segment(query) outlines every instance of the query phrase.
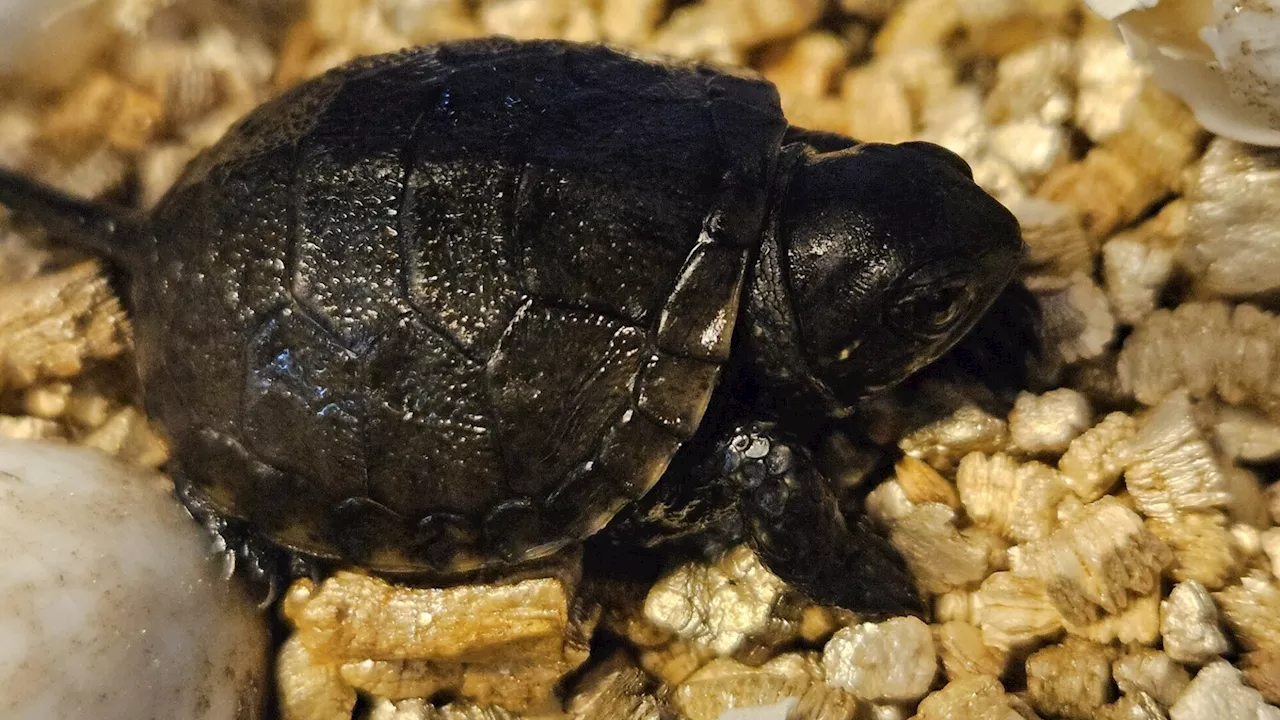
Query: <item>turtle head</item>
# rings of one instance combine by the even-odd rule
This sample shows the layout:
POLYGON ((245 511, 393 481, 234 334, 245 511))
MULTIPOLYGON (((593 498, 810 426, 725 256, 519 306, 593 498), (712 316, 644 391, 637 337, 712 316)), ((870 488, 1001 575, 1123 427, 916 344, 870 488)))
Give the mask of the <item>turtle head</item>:
POLYGON ((896 145, 866 144, 830 153, 807 152, 782 201, 778 228, 785 279, 799 336, 799 350, 811 374, 845 403, 895 384, 944 354, 974 326, 1014 277, 1025 250, 1016 218, 974 182, 969 166, 958 156, 934 144, 913 142, 896 145))

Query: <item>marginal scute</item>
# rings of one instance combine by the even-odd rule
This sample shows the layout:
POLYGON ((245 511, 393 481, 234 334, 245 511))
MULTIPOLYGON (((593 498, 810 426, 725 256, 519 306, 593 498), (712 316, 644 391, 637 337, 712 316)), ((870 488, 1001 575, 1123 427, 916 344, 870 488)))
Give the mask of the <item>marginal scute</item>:
POLYGON ((660 348, 673 354, 710 361, 725 362, 729 357, 746 265, 745 250, 734 250, 704 240, 691 252, 659 319, 657 339, 660 348))
POLYGON ((721 371, 719 364, 668 355, 663 353, 654 353, 642 365, 636 382, 635 403, 640 410, 681 438, 688 438, 695 432, 709 402, 721 371))
POLYGON ((584 537, 600 530, 630 500, 618 492, 615 485, 617 479, 609 475, 599 462, 592 460, 570 473, 566 480, 551 494, 546 504, 547 511, 553 522, 560 523, 566 534, 584 537))
POLYGON ((630 499, 638 499, 658 481, 681 442, 663 427, 638 412, 630 411, 607 433, 603 441, 599 462, 602 470, 614 479, 616 491, 630 499))
POLYGON ((408 528, 404 518, 385 506, 365 496, 356 496, 345 499, 333 509, 332 520, 338 544, 345 557, 359 563, 387 567, 393 566, 400 553, 398 549, 405 546, 409 538, 408 528), (389 552, 382 549, 389 548, 389 552))
POLYGON ((538 546, 547 544, 549 537, 555 534, 539 508, 528 498, 521 497, 504 502, 488 513, 482 524, 482 536, 485 548, 489 553, 510 563, 537 552, 538 546))
POLYGON ((424 562, 434 570, 443 571, 449 569, 462 549, 474 544, 476 537, 476 529, 462 516, 454 513, 438 512, 423 516, 417 524, 408 554, 413 559, 424 562))

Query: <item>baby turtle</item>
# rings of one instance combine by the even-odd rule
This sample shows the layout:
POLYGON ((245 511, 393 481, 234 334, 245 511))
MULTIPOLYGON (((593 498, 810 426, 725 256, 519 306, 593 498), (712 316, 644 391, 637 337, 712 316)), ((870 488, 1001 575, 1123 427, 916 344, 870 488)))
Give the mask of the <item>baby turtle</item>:
POLYGON ((597 45, 492 39, 448 43, 355 61, 303 84, 253 111, 194 161, 152 212, 143 214, 68 197, 10 172, 0 173, 0 202, 107 258, 125 272, 146 410, 170 435, 179 493, 195 512, 300 557, 355 564, 383 574, 449 576, 543 558, 598 532, 616 517, 617 536, 656 540, 698 533, 749 543, 777 574, 816 600, 871 615, 922 610, 922 601, 894 548, 862 522, 847 523, 807 450, 822 419, 844 414, 856 399, 896 383, 943 354, 974 326, 1014 276, 1024 250, 1016 219, 975 184, 967 164, 950 152, 928 143, 872 144, 787 126, 775 87, 757 76, 647 59, 597 45))

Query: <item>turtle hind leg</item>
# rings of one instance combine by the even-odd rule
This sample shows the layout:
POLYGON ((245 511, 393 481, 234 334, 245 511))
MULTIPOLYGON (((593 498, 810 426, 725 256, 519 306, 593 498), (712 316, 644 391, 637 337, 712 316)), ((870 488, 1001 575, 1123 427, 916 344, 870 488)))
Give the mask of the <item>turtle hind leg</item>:
POLYGON ((324 569, 317 560, 278 546, 249 529, 246 523, 236 519, 224 517, 186 491, 186 487, 180 483, 176 489, 176 497, 202 525, 212 538, 212 550, 223 557, 224 565, 223 576, 227 581, 238 575, 244 580, 250 593, 259 598, 258 607, 265 609, 272 605, 293 580, 306 576, 319 583, 324 569))
POLYGON ((818 603, 838 606, 869 618, 906 614, 927 615, 926 606, 898 551, 865 521, 847 522, 838 507, 837 499, 829 484, 814 465, 807 452, 783 439, 769 423, 753 422, 735 427, 717 447, 719 465, 728 480, 740 488, 739 505, 746 540, 767 567, 789 584, 818 603))
POLYGON ((305 577, 318 584, 323 575, 323 568, 316 560, 280 547, 247 530, 239 523, 220 520, 206 521, 206 526, 215 536, 215 548, 223 553, 226 561, 225 577, 229 580, 233 574, 239 574, 246 582, 247 588, 257 597, 259 609, 266 609, 273 604, 294 580, 305 577))
POLYGON ((67 242, 128 269, 138 265, 147 228, 145 215, 128 209, 77 198, 13 171, 0 168, 0 206, 8 208, 15 216, 36 223, 56 239, 67 242))

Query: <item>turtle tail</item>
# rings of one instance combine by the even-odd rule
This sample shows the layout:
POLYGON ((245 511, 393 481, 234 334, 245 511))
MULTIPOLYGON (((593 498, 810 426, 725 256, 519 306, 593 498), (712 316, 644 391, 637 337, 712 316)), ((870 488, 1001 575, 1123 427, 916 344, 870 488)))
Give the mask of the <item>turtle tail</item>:
POLYGON ((147 223, 145 214, 127 208, 81 199, 7 169, 0 168, 0 206, 6 207, 17 217, 38 224, 54 238, 106 259, 111 263, 127 269, 137 266, 142 254, 147 223))

